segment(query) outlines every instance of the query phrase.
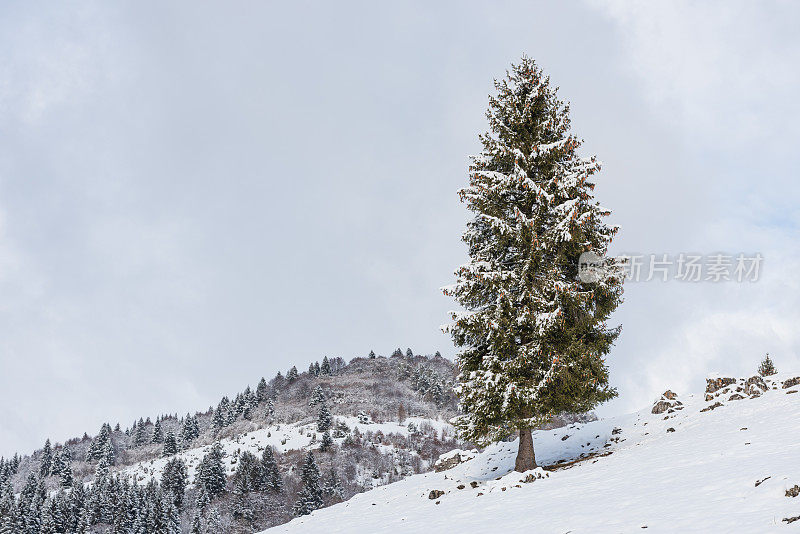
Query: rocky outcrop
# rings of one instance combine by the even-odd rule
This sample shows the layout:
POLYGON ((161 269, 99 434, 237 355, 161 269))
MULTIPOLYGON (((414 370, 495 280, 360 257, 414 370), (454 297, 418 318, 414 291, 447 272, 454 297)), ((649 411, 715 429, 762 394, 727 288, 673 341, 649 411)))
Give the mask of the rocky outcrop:
POLYGON ((782 383, 782 389, 786 389, 793 386, 800 385, 800 377, 795 377, 788 379, 782 383))
POLYGON ((434 500, 440 497, 445 494, 445 492, 441 490, 431 490, 428 497, 430 500, 434 500))
POLYGON ((441 455, 434 466, 434 471, 439 472, 451 469, 458 465, 467 461, 475 457, 477 451, 467 451, 459 449, 455 449, 441 455))
POLYGON ((744 390, 745 394, 754 397, 760 396, 764 392, 768 390, 768 386, 762 377, 757 375, 747 379, 744 384, 744 390))
POLYGON ((707 406, 707 407, 700 410, 702 412, 710 411, 722 406, 724 406, 719 402, 715 402, 714 404, 707 406))
POLYGON ((654 405, 651 411, 654 414, 660 414, 669 411, 673 411, 676 409, 682 409, 682 403, 676 400, 678 395, 670 390, 666 390, 662 395, 660 399, 654 405))
MULTIPOLYGON (((741 400, 747 398, 755 398, 760 396, 771 388, 775 389, 776 383, 769 379, 758 375, 743 379, 745 378, 738 379, 726 377, 720 377, 708 378, 705 396, 705 402, 711 402, 717 400, 715 404, 720 405, 719 401, 723 395, 728 395, 727 401, 741 400)), ((701 411, 713 410, 717 405, 712 405, 701 411)), ((797 377, 797 383, 800 383, 800 377, 797 377)))
POLYGON ((706 393, 711 394, 730 385, 735 383, 737 379, 726 377, 720 377, 712 379, 710 377, 707 381, 706 393))
POLYGON ((651 411, 651 413, 655 414, 659 414, 663 413, 673 406, 672 404, 666 401, 661 400, 656 402, 651 411))

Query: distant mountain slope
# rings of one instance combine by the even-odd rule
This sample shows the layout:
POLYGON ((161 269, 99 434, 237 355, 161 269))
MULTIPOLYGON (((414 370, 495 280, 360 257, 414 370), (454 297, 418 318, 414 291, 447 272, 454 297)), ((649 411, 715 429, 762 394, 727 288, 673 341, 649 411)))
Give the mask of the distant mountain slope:
POLYGON ((516 443, 499 443, 463 463, 445 471, 421 474, 356 496, 346 502, 319 510, 266 532, 271 533, 509 532, 574 533, 639 532, 753 532, 785 531, 800 514, 800 393, 800 379, 788 374, 761 379, 709 378, 707 392, 678 396, 668 392, 651 407, 625 416, 534 433, 538 463, 549 467, 524 474, 512 472, 516 443))
POLYGON ((137 534, 186 532, 198 518, 205 533, 252 532, 290 520, 301 488, 300 467, 312 451, 324 494, 314 506, 327 506, 363 491, 429 470, 440 454, 458 445, 448 420, 456 414, 456 400, 452 388, 455 375, 453 363, 438 355, 416 355, 398 350, 390 357, 373 355, 347 362, 337 357, 312 363, 307 371, 289 370, 229 397, 223 397, 215 407, 181 417, 171 414, 137 420, 124 431, 120 425, 104 424, 98 434, 51 444, 31 454, 0 460, 0 532, 104 532, 110 531, 137 534), (265 487, 262 478, 267 447, 273 451, 281 488, 265 487), (204 478, 202 462, 218 453, 219 469, 214 472, 213 489, 204 478), (202 489, 215 490, 213 495, 200 495, 202 489))

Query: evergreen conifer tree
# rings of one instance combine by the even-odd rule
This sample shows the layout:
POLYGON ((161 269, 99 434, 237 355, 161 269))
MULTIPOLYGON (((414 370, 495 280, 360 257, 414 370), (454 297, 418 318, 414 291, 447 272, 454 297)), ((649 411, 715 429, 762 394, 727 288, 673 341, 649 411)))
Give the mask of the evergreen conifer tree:
POLYGON ((47 439, 44 445, 40 459, 40 476, 45 477, 50 476, 52 470, 53 462, 53 455, 52 450, 51 443, 49 439, 47 439))
POLYGON ((138 447, 144 445, 148 443, 147 429, 146 424, 141 418, 136 427, 134 435, 134 445, 138 447))
POLYGON ((214 499, 218 495, 222 494, 225 490, 227 480, 225 470, 222 462, 223 454, 221 445, 217 442, 212 445, 211 449, 204 457, 199 464, 197 472, 197 478, 210 499, 214 499))
POLYGON ((333 419, 331 414, 327 407, 327 404, 323 401, 320 406, 318 417, 317 426, 319 432, 326 432, 330 429, 333 422, 333 419))
POLYGON ((99 460, 105 452, 107 443, 110 443, 110 426, 103 424, 98 434, 92 441, 87 450, 86 457, 86 461, 90 461, 99 460))
POLYGON ((268 386, 266 381, 264 377, 262 377, 259 382, 256 389, 256 397, 259 402, 263 402, 267 400, 269 396, 268 386))
POLYGON ((331 375, 332 373, 331 365, 329 360, 326 355, 325 357, 324 355, 322 362, 322 366, 321 364, 320 371, 321 375, 331 375))
POLYGON ((774 375, 778 372, 773 362, 767 353, 765 357, 761 362, 758 369, 758 373, 763 377, 774 375))
POLYGON ((344 489, 335 468, 331 468, 328 473, 324 481, 323 488, 323 493, 327 496, 336 499, 343 499, 344 495, 344 489))
POLYGON ((163 441, 164 437, 161 425, 161 420, 162 419, 158 418, 154 426, 153 434, 152 439, 152 443, 160 443, 163 441))
POLYGON ((283 487, 283 481, 275 457, 273 448, 268 444, 263 451, 261 462, 262 479, 260 485, 262 489, 276 493, 281 491, 283 487))
POLYGON ((299 375, 296 366, 292 366, 288 372, 287 371, 287 376, 286 378, 289 383, 293 383, 297 379, 299 375))
POLYGON ((306 515, 323 506, 323 494, 320 485, 320 475, 312 452, 309 452, 301 469, 301 477, 302 487, 298 495, 298 499, 292 510, 294 515, 299 516, 306 515))
POLYGON ((595 158, 579 158, 577 150, 582 142, 570 132, 569 107, 557 98, 556 90, 531 59, 525 57, 495 84, 497 94, 489 99, 489 132, 479 138, 484 146, 481 154, 472 158, 469 185, 458 193, 474 216, 463 236, 471 260, 456 271, 457 283, 444 289, 445 294, 455 297, 466 310, 452 313, 453 323, 447 327, 458 347, 459 385, 457 389, 463 413, 456 421, 462 438, 480 444, 504 438, 513 430, 520 433, 516 470, 523 471, 536 467, 531 430, 561 411, 583 412, 617 395, 608 382, 608 371, 603 359, 621 330, 607 327, 606 322, 621 301, 623 273, 604 255, 617 229, 602 222, 609 212, 592 200, 592 177, 600 168, 595 158), (589 251, 604 268, 600 277, 579 277, 579 257, 589 251))
POLYGON ((222 406, 220 403, 215 410, 212 417, 212 424, 215 429, 220 429, 224 427, 226 421, 222 406))
POLYGON ((178 458, 172 458, 166 465, 162 473, 161 484, 162 489, 171 499, 175 507, 179 510, 183 507, 183 501, 188 479, 187 468, 184 462, 178 458))
POLYGON ((196 495, 196 499, 195 503, 198 510, 203 511, 210 503, 210 498, 204 487, 201 482, 201 484, 197 484, 198 486, 196 495))
POLYGON ((370 350, 368 357, 370 359, 374 359, 376 358, 376 354, 375 354, 374 350, 370 350))
POLYGON ((73 478, 72 469, 69 463, 68 463, 63 466, 59 474, 60 484, 61 488, 71 488, 73 485, 73 478))
POLYGON ((313 391, 309 403, 309 408, 325 402, 325 396, 322 389, 320 385, 317 385, 313 391))
POLYGON ((320 451, 323 452, 330 450, 334 443, 332 438, 330 432, 326 430, 323 434, 320 447, 320 451))
POLYGON ((173 433, 169 431, 164 439, 163 452, 162 456, 166 457, 171 456, 177 454, 178 450, 177 446, 177 442, 173 433))

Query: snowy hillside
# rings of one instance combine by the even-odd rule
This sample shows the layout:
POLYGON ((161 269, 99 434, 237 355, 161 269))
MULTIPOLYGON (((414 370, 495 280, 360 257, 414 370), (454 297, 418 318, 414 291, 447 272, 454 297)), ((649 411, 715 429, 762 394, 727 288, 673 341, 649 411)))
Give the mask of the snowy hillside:
POLYGON ((619 532, 732 532, 784 531, 800 524, 787 521, 800 515, 800 441, 797 436, 800 429, 800 379, 790 374, 737 380, 711 376, 706 392, 676 395, 669 391, 651 407, 625 416, 534 433, 537 461, 547 468, 524 474, 512 472, 517 443, 499 443, 449 470, 422 474, 354 496, 349 501, 323 509, 267 531, 271 533, 392 532, 542 532, 546 533, 619 532))
MULTIPOLYGON (((296 423, 271 426, 219 441, 224 453, 223 463, 227 476, 233 476, 236 471, 238 459, 247 451, 260 457, 266 446, 271 446, 278 453, 283 454, 293 451, 319 450, 323 434, 318 432, 315 424, 304 424, 296 423)), ((165 458, 158 458, 138 463, 121 470, 120 474, 130 476, 132 480, 139 484, 145 484, 153 480, 160 480, 168 462, 177 457, 185 462, 191 486, 196 479, 196 470, 202 459, 211 449, 211 444, 179 452, 175 455, 165 458)), ((349 429, 356 430, 363 434, 368 432, 409 437, 409 425, 431 429, 439 435, 444 430, 452 433, 452 427, 445 421, 415 417, 407 418, 403 424, 396 422, 361 422, 355 417, 337 417, 336 422, 345 424, 349 429)), ((376 444, 382 454, 389 455, 399 452, 390 443, 384 445, 376 444)), ((334 443, 341 446, 346 438, 333 438, 334 443)), ((361 480, 361 485, 368 483, 378 485, 370 480, 361 480)), ((427 462, 423 459, 424 469, 428 468, 427 462)), ((412 455, 417 453, 411 450, 412 455)))

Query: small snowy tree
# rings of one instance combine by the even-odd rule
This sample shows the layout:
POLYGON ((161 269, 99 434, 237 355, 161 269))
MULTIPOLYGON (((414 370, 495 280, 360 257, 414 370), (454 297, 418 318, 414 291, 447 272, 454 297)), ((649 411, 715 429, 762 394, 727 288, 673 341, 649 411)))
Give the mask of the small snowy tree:
POLYGON ((767 353, 765 357, 761 362, 758 369, 759 374, 764 377, 773 375, 778 372, 773 362, 767 353))
POLYGON ((321 387, 321 386, 317 385, 313 391, 309 403, 309 408, 325 402, 325 396, 321 387))
POLYGON ((301 469, 301 477, 302 487, 298 495, 298 499, 292 510, 294 515, 299 516, 306 515, 323 506, 323 492, 320 486, 320 474, 314 458, 313 453, 309 452, 301 469))
POLYGON ((360 424, 365 424, 363 425, 371 424, 372 422, 370 416, 364 411, 362 410, 358 412, 357 417, 360 424))
POLYGON ((323 375, 330 375, 332 374, 332 370, 329 359, 325 356, 324 355, 320 369, 320 373, 323 375))
POLYGON ((329 497, 340 500, 344 498, 344 490, 339 476, 334 468, 331 468, 324 480, 323 489, 324 494, 329 497))
POLYGON ((332 416, 325 402, 323 401, 320 406, 317 424, 317 428, 319 432, 325 432, 329 430, 332 426, 333 420, 332 416))
POLYGON ((269 395, 268 386, 266 380, 262 377, 259 382, 256 389, 256 397, 259 402, 262 402, 268 399, 269 395))
POLYGON ((299 375, 296 366, 292 366, 288 372, 287 373, 287 380, 289 383, 293 383, 297 379, 299 375))
POLYGON ((272 446, 267 445, 263 452, 261 462, 261 479, 259 485, 261 489, 277 493, 281 491, 283 487, 283 481, 277 463, 272 446))
POLYGON ((40 476, 45 477, 49 476, 51 474, 53 465, 53 454, 50 440, 48 438, 45 443, 41 454, 40 461, 40 476))
POLYGON ((172 432, 168 432, 164 440, 163 451, 163 456, 165 457, 175 455, 178 451, 176 438, 172 432))
POLYGON ((221 445, 217 442, 212 445, 211 449, 202 459, 198 467, 195 483, 200 483, 210 499, 223 493, 226 487, 226 475, 222 460, 224 454, 221 445))
POLYGON ((460 371, 458 391, 463 412, 456 422, 462 438, 480 444, 501 439, 516 430, 520 437, 516 469, 523 472, 536 466, 531 430, 561 411, 583 412, 617 395, 608 382, 608 371, 603 359, 621 330, 606 327, 609 316, 622 300, 622 272, 604 255, 617 229, 602 222, 609 212, 594 202, 592 176, 601 168, 595 158, 578 157, 581 141, 570 132, 569 110, 532 59, 525 57, 495 84, 497 95, 490 97, 488 115, 490 131, 480 137, 484 149, 471 160, 469 185, 458 193, 474 216, 461 238, 468 246, 470 261, 456 270, 457 283, 443 289, 466 309, 462 312, 451 312, 453 323, 446 327, 457 347, 460 371), (579 276, 579 257, 590 250, 605 266, 604 275, 586 281, 579 276))
POLYGON ((180 510, 183 504, 184 495, 187 484, 187 468, 184 462, 178 458, 172 458, 166 465, 162 473, 161 484, 162 489, 167 493, 175 507, 180 510))
POLYGON ((152 438, 152 443, 160 443, 163 441, 164 437, 160 418, 157 418, 154 427, 152 438))
POLYGON ((326 430, 323 434, 320 447, 320 452, 326 452, 332 447, 334 443, 332 438, 330 432, 326 430))

